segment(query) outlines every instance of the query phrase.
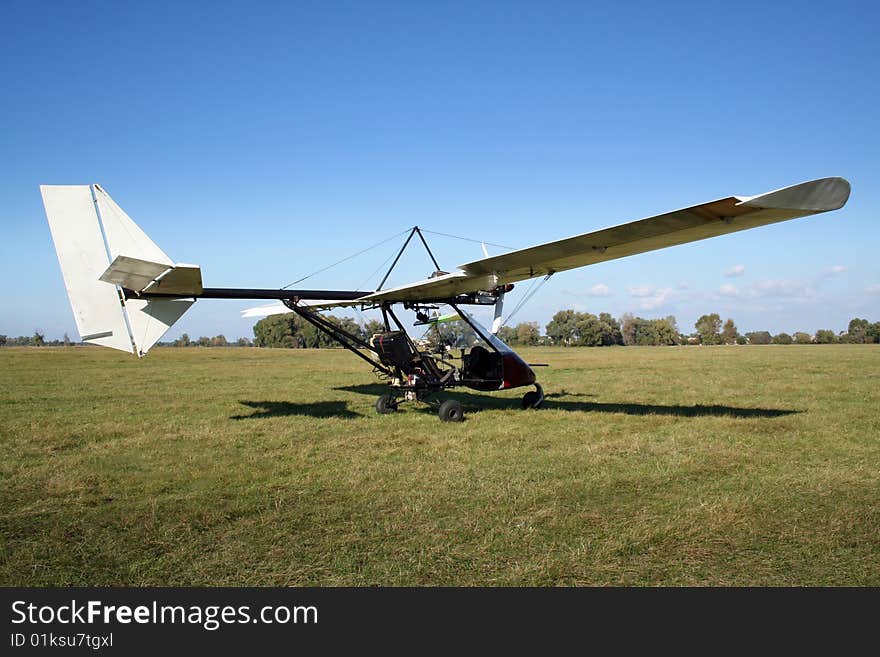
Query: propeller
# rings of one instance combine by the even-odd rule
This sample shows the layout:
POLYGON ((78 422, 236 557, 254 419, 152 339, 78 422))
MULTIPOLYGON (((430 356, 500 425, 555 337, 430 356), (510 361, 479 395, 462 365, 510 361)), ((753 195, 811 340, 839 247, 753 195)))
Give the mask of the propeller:
MULTIPOLYGON (((497 294, 496 301, 494 307, 494 312, 493 321, 491 327, 491 333, 495 336, 502 326, 503 321, 502 317, 504 297, 505 293, 502 291, 497 294)), ((485 243, 481 242, 482 249, 485 259, 490 257, 487 249, 485 243)))

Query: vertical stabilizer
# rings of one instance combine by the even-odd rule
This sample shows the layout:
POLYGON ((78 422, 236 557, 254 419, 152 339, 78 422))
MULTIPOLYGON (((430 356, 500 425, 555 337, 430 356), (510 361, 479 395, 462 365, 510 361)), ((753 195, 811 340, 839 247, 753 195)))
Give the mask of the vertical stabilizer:
POLYGON ((175 264, 113 200, 99 185, 52 186, 44 184, 41 189, 47 216, 73 311, 81 338, 84 342, 144 355, 194 302, 194 296, 202 292, 200 269, 194 265, 175 264), (123 296, 122 286, 138 294, 147 289, 160 289, 164 292, 189 298, 140 298, 123 296))
POLYGON ((47 216, 71 306, 82 341, 133 353, 134 349, 124 313, 123 303, 117 287, 100 282, 99 278, 109 265, 108 255, 91 189, 89 185, 61 186, 42 185, 41 191, 47 216))

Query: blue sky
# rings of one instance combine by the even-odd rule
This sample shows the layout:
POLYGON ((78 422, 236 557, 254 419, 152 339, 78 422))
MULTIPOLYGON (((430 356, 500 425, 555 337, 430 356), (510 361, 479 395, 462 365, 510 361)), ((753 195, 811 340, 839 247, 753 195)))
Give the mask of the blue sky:
MULTIPOLYGON (((0 334, 76 335, 37 185, 99 182, 173 259, 202 265, 205 285, 279 287, 413 225, 520 248, 730 195, 751 195, 809 179, 839 174, 851 180, 854 192, 844 210, 559 274, 512 321, 546 321, 559 308, 659 316, 674 314, 685 332, 706 311, 732 317, 742 331, 842 330, 854 315, 880 321, 880 224, 876 221, 880 198, 880 46, 877 3, 701 3, 431 3, 427 2, 205 3, 71 3, 5 2, 0 13, 0 196, 3 200, 0 334)), ((250 336, 253 321, 238 318, 248 303, 203 300, 167 334, 250 336)), ((372 287, 382 275, 366 280, 397 247, 391 243, 307 281, 310 287, 372 287)), ((480 245, 428 235, 445 269, 481 257, 480 245)), ((428 258, 413 248, 390 283, 421 278, 432 270, 428 258)), ((511 309, 528 284, 520 284, 507 303, 511 309)))

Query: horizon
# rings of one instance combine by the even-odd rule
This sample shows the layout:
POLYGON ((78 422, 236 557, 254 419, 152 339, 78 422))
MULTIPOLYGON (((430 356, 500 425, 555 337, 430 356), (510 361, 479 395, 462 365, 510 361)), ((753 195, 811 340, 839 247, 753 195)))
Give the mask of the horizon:
MULTIPOLYGON (((362 6, 186 3, 170 21, 162 7, 90 3, 69 7, 37 2, 10 8, 3 30, 4 75, 2 197, 4 289, 0 293, 0 334, 78 337, 40 198, 38 185, 98 183, 174 260, 201 264, 206 286, 279 287, 306 276, 310 288, 375 287, 403 237, 313 276, 307 275, 415 224, 422 226, 443 269, 482 257, 481 240, 492 254, 574 235, 730 195, 753 195, 822 176, 843 176, 852 183, 852 198, 841 210, 559 273, 510 322, 537 321, 542 331, 558 309, 658 318, 674 315, 683 334, 707 312, 732 318, 741 332, 845 331, 851 318, 880 321, 880 224, 875 219, 880 194, 876 108, 880 99, 880 43, 872 33, 880 8, 872 3, 809 4, 795 15, 786 7, 753 3, 711 8, 695 2, 670 6, 503 3, 434 7, 379 3, 362 6), (761 18, 715 45, 693 38, 740 25, 750 9, 761 18)), ((257 303, 201 300, 161 340, 169 343, 181 335, 253 339, 253 319, 241 319, 238 312, 257 303)), ((424 278, 434 267, 415 247, 404 256, 386 287, 424 278)), ((532 285, 523 280, 505 301, 509 313, 532 285)))

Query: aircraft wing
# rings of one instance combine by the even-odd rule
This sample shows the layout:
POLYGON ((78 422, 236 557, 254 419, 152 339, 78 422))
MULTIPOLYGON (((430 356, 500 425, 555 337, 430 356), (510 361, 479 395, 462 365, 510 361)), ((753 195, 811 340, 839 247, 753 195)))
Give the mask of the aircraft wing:
POLYGON ((452 298, 459 294, 490 290, 496 286, 677 245, 841 208, 847 202, 850 192, 850 184, 844 178, 832 177, 807 182, 754 196, 733 196, 652 217, 463 264, 457 272, 378 292, 362 297, 360 301, 417 301, 452 298))

